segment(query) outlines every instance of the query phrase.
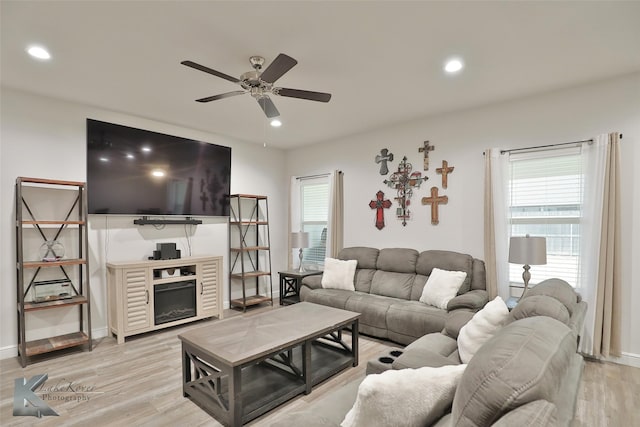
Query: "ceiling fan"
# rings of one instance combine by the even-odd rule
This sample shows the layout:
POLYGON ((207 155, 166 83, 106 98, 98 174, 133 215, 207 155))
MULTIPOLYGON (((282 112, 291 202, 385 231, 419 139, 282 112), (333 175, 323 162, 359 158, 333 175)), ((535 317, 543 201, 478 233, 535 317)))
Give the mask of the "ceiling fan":
POLYGON ((297 64, 296 60, 281 52, 266 69, 262 70, 265 60, 262 56, 251 56, 249 60, 254 70, 242 74, 239 79, 188 60, 182 61, 181 64, 216 76, 240 85, 242 89, 195 100, 203 103, 248 93, 255 98, 267 117, 271 118, 278 117, 279 113, 269 95, 275 95, 309 100, 321 102, 328 102, 331 98, 331 94, 311 91, 278 87, 272 86, 276 81, 297 64))

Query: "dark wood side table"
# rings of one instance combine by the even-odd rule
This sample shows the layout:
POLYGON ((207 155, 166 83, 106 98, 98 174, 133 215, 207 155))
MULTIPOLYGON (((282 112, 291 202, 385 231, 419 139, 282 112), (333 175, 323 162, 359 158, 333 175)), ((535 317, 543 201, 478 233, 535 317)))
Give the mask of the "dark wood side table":
POLYGON ((300 302, 299 295, 302 280, 304 277, 321 274, 324 272, 322 271, 308 271, 300 272, 296 270, 280 271, 279 274, 279 297, 280 305, 285 305, 294 304, 300 302))

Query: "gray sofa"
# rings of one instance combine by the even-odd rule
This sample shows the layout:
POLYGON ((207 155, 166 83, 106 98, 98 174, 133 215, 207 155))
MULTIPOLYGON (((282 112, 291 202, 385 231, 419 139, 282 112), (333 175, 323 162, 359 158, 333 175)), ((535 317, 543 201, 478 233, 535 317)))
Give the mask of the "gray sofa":
MULTIPOLYGON (((574 416, 577 396, 583 367, 583 359, 576 351, 576 341, 582 327, 586 305, 567 283, 554 279, 542 283, 524 296, 509 315, 505 325, 484 344, 470 360, 456 389, 452 404, 447 408, 438 407, 435 426, 569 426, 574 416)), ((469 315, 460 313, 450 317, 442 333, 429 334, 408 346, 386 369, 401 369, 428 366, 434 367, 461 363, 457 355, 456 337, 460 326, 466 323, 464 317, 469 315)), ((318 400, 302 411, 289 413, 273 426, 300 425, 307 427, 339 425, 355 401, 361 379, 350 382, 333 393, 318 400)))
POLYGON ((397 248, 380 249, 365 247, 344 248, 337 257, 342 260, 358 260, 354 281, 355 291, 322 288, 322 275, 308 276, 303 279, 300 294, 301 300, 362 313, 359 324, 361 333, 394 341, 403 344, 408 344, 427 334, 441 331, 450 312, 459 310, 474 312, 482 308, 488 300, 484 262, 469 255, 454 252, 433 250, 419 252, 413 249, 397 248), (451 300, 445 310, 419 302, 425 284, 434 267, 451 271, 463 271, 467 273, 467 277, 456 297, 451 300))

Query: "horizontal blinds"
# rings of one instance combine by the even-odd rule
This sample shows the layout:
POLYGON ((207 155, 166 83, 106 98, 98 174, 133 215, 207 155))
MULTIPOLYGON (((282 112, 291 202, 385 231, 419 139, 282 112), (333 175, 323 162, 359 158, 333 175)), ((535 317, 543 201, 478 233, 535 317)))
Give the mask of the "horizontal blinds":
POLYGON ((310 242, 309 247, 303 250, 305 263, 311 262, 321 264, 324 262, 326 251, 326 245, 329 199, 329 182, 327 177, 323 177, 302 181, 301 184, 301 220, 302 230, 309 233, 309 238, 310 242))
MULTIPOLYGON (((548 278, 559 277, 574 285, 578 282, 580 259, 580 224, 583 184, 580 155, 578 149, 569 151, 550 151, 546 153, 537 152, 533 155, 520 154, 516 156, 510 156, 510 180, 509 191, 511 230, 511 236, 522 236, 526 235, 546 237, 547 243, 547 264, 531 266, 531 285, 548 278)), ((510 264, 510 281, 522 284, 522 266, 510 264)))

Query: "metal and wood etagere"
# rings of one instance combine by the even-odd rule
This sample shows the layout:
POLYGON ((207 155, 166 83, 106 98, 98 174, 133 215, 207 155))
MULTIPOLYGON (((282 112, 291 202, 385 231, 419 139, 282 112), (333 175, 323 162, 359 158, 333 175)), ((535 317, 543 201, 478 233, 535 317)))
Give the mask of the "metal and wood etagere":
MULTIPOLYGON (((16 182, 16 239, 18 350, 21 366, 26 367, 29 357, 66 348, 86 345, 92 351, 90 288, 89 282, 86 189, 85 182, 65 181, 35 178, 17 177, 16 182), (43 310, 54 310, 65 307, 78 307, 78 331, 39 339, 27 340, 26 319, 28 313, 43 310), (78 192, 64 219, 36 219, 34 211, 25 198, 25 189, 27 187, 38 187, 38 191, 64 190, 78 192), (73 235, 70 240, 76 248, 71 248, 72 258, 38 257, 38 247, 33 247, 33 236, 24 234, 35 230, 45 243, 57 240, 75 229, 77 233, 77 241, 73 235), (39 301, 34 298, 34 287, 51 285, 64 284, 69 290, 69 294, 39 301), (40 276, 46 276, 46 280, 42 280, 40 276)), ((43 201, 34 196, 32 200, 53 208, 53 204, 49 200, 43 201)))
POLYGON ((230 230, 229 234, 230 262, 230 308, 242 308, 245 312, 247 307, 267 302, 273 305, 273 290, 271 272, 271 262, 268 211, 268 201, 266 196, 243 194, 235 194, 230 196, 230 230), (232 298, 233 290, 239 281, 242 286, 242 298, 232 298), (252 285, 255 285, 255 292, 252 291, 252 285))

